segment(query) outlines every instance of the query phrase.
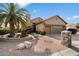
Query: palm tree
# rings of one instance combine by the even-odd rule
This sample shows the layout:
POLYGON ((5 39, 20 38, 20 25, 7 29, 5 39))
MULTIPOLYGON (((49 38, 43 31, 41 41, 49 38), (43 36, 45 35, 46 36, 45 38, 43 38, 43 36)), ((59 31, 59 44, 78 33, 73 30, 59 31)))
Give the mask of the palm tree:
POLYGON ((10 35, 13 36, 15 35, 15 28, 19 28, 21 24, 22 29, 25 29, 27 25, 27 21, 29 18, 29 14, 27 10, 23 8, 19 8, 18 5, 19 4, 10 3, 8 4, 0 4, 0 24, 1 26, 4 22, 5 26, 6 27, 9 23, 10 31, 11 31, 10 35))

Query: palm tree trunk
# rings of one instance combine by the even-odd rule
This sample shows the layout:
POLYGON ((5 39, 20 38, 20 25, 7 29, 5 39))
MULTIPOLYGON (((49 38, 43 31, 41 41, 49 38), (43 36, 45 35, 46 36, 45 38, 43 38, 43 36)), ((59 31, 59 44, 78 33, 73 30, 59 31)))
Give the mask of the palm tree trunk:
POLYGON ((14 23, 11 19, 9 22, 10 26, 10 32, 11 30, 10 34, 10 37, 13 37, 15 34, 15 28, 14 23))

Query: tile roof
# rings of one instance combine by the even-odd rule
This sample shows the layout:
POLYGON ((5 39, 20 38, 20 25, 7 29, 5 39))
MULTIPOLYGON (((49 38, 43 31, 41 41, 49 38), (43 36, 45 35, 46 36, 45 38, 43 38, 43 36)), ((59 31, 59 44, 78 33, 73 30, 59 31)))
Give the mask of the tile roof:
POLYGON ((38 24, 39 23, 43 21, 43 19, 39 17, 35 18, 30 20, 32 21, 30 22, 38 24))

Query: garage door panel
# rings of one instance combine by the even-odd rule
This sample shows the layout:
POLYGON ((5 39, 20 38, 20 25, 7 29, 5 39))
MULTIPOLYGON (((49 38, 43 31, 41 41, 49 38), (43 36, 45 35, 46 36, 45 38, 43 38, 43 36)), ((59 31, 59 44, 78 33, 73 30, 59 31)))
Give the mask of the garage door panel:
POLYGON ((63 26, 57 26, 55 25, 51 27, 51 32, 61 32, 63 30, 63 26))
POLYGON ((45 28, 46 32, 47 33, 51 33, 51 27, 46 26, 46 30, 45 28))

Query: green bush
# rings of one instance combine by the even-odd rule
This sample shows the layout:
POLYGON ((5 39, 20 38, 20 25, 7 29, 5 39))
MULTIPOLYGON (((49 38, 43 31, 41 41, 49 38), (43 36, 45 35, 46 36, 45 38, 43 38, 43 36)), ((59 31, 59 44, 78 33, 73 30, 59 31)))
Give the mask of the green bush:
POLYGON ((46 35, 46 32, 36 31, 37 34, 46 35))
POLYGON ((33 32, 31 30, 27 30, 26 32, 25 30, 26 34, 31 34, 33 32))
POLYGON ((46 32, 42 32, 39 34, 43 35, 46 35, 46 32))
POLYGON ((77 33, 77 29, 73 28, 70 28, 67 30, 72 32, 72 34, 76 34, 77 33))
POLYGON ((40 31, 36 31, 37 34, 40 34, 40 31))
POLYGON ((21 36, 24 37, 26 36, 26 32, 25 31, 21 31, 21 36))
POLYGON ((22 37, 25 37, 27 35, 32 33, 33 32, 29 29, 22 31, 21 32, 22 37))
POLYGON ((2 29, 4 30, 0 30, 0 35, 4 35, 5 34, 10 33, 10 30, 6 30, 2 29))

